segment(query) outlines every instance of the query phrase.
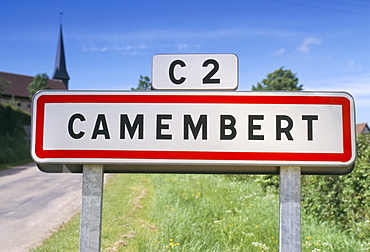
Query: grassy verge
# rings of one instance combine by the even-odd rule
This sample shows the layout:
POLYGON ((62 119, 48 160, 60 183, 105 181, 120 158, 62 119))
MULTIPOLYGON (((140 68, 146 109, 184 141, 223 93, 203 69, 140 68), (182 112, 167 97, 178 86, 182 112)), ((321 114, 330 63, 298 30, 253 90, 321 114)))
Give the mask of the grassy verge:
MULTIPOLYGON (((112 177, 104 191, 102 246, 102 251, 243 251, 278 251, 279 245, 279 205, 277 196, 264 193, 258 184, 251 180, 241 180, 238 176, 210 175, 142 175, 121 174, 112 177)), ((315 220, 307 216, 302 216, 302 251, 365 251, 367 244, 362 244, 341 230, 326 226, 314 224, 315 220)), ((79 229, 79 219, 77 215, 73 220, 47 240, 44 245, 34 251, 78 251, 79 229)))
MULTIPOLYGON (((124 246, 125 251, 137 251, 138 243, 137 237, 145 238, 149 239, 151 232, 156 232, 156 227, 146 218, 150 214, 154 191, 151 184, 151 180, 150 176, 144 175, 124 175, 118 174, 109 179, 109 183, 105 186, 103 198, 103 219, 101 245, 103 251, 117 251, 124 246)), ((41 251, 47 252, 52 251, 78 251, 79 247, 80 217, 78 213, 68 224, 62 227, 48 239, 44 242, 43 246, 33 250, 38 252, 41 251)))
POLYGON ((248 183, 221 175, 170 175, 153 177, 153 182, 157 195, 151 216, 159 226, 159 233, 146 243, 142 251, 255 251, 270 248, 273 252, 278 246, 278 205, 276 199, 267 196, 252 183, 248 183))

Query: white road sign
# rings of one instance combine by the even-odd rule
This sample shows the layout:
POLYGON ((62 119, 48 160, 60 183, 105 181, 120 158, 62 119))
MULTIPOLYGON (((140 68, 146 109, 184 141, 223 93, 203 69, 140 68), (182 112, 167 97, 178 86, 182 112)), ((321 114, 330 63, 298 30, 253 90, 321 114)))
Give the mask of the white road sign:
POLYGON ((152 76, 152 85, 153 89, 162 90, 236 90, 238 85, 238 57, 234 54, 158 54, 153 57, 152 76))
POLYGON ((346 93, 277 92, 116 92, 41 91, 33 98, 33 118, 32 157, 38 164, 106 164, 108 169, 117 172, 129 171, 136 165, 145 165, 141 167, 136 166, 139 171, 156 172, 151 165, 161 172, 188 172, 196 169, 200 172, 240 172, 244 173, 275 172, 276 166, 302 166, 303 173, 343 173, 349 171, 355 159, 354 108, 352 97, 346 93))

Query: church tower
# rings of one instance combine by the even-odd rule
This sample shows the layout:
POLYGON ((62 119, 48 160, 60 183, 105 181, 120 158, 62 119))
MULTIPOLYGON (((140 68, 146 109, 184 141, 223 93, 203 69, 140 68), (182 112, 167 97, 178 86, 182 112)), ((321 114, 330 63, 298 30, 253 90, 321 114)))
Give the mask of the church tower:
POLYGON ((54 79, 58 79, 62 80, 68 91, 68 83, 70 78, 67 72, 66 65, 66 61, 65 56, 63 39, 62 30, 62 26, 60 23, 60 30, 58 43, 57 50, 54 73, 52 77, 54 79))

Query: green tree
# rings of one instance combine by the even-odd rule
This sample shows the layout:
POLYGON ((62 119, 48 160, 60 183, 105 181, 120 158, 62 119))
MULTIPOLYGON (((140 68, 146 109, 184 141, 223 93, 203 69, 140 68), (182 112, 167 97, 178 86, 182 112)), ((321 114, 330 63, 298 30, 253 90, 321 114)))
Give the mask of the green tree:
POLYGON ((138 86, 135 88, 131 88, 131 90, 144 90, 146 91, 151 90, 151 85, 150 78, 148 76, 144 76, 140 75, 139 82, 138 81, 138 86))
POLYGON ((34 77, 33 81, 29 84, 28 89, 28 90, 30 94, 30 98, 32 98, 32 97, 37 91, 45 89, 51 89, 50 87, 46 87, 47 83, 47 82, 49 78, 46 73, 42 73, 44 74, 38 74, 34 77))
POLYGON ((0 78, 0 95, 2 94, 4 90, 10 87, 11 87, 11 83, 10 81, 3 78, 0 78))
POLYGON ((269 73, 267 74, 267 78, 262 80, 261 83, 259 81, 255 87, 253 84, 252 89, 254 91, 261 91, 259 90, 268 91, 279 91, 283 90, 288 91, 298 91, 303 90, 302 85, 298 85, 298 79, 295 74, 293 74, 291 70, 285 70, 281 67, 273 72, 274 73, 269 73))

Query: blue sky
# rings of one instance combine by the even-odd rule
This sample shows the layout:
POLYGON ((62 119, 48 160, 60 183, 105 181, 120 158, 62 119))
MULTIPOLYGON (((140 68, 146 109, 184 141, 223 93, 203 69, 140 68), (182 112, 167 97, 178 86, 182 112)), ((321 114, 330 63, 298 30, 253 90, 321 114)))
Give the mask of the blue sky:
POLYGON ((347 91, 355 97, 357 122, 370 122, 370 20, 370 2, 365 0, 313 0, 309 1, 291 0, 232 0, 194 1, 138 1, 69 1, 38 1, 0 0, 0 56, 0 71, 34 76, 39 73, 53 74, 61 11, 68 72, 71 78, 70 90, 126 90, 136 86, 140 75, 151 77, 152 57, 159 53, 235 53, 239 59, 239 91, 249 90, 269 73, 283 66, 297 74, 299 81, 307 91, 347 91))

